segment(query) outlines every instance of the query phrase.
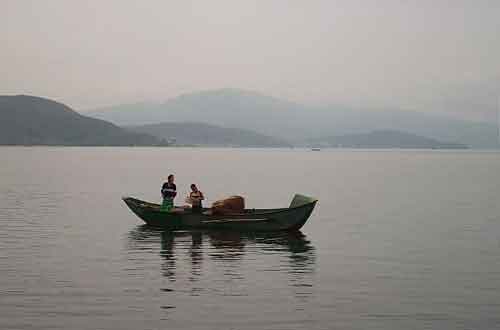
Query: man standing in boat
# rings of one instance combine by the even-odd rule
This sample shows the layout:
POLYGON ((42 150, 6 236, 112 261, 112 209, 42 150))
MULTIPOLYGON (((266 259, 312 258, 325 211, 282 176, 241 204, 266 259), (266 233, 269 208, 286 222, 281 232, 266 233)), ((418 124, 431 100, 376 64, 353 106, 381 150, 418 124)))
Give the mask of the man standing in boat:
POLYGON ((168 177, 168 181, 164 183, 163 183, 162 187, 161 192, 163 198, 163 202, 161 206, 161 210, 163 211, 167 211, 167 212, 172 210, 174 206, 174 199, 177 193, 176 190, 176 186, 174 182, 174 176, 175 175, 171 174, 168 177))

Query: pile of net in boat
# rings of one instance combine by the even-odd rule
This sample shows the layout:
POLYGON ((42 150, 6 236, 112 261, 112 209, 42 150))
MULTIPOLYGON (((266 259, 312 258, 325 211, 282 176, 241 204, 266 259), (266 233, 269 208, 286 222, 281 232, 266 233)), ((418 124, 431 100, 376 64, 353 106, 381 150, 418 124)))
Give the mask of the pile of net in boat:
POLYGON ((220 200, 215 201, 212 205, 212 214, 221 215, 235 214, 239 213, 243 213, 245 208, 244 198, 240 196, 230 196, 230 197, 220 200))

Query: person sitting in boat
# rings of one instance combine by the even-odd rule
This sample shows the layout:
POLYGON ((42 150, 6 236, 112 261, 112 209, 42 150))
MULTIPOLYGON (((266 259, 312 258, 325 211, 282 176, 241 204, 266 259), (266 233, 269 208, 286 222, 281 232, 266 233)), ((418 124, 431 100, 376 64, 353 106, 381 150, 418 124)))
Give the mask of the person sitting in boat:
POLYGON ((198 213, 202 212, 202 201, 204 200, 204 196, 202 192, 199 190, 195 184, 191 184, 190 189, 191 187, 191 191, 189 197, 190 202, 192 206, 192 211, 198 213))
POLYGON ((174 182, 174 176, 175 175, 171 174, 168 177, 168 181, 164 183, 163 183, 162 187, 161 192, 163 199, 162 205, 161 206, 161 210, 164 211, 170 211, 173 209, 174 205, 174 199, 177 193, 176 190, 176 186, 174 182))

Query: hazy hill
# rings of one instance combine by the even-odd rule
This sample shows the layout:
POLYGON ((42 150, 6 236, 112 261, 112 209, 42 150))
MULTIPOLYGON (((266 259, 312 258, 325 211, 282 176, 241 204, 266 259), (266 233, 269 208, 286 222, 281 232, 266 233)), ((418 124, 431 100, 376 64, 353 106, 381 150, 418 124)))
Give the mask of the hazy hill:
POLYGON ((140 133, 130 132, 105 121, 82 116, 65 105, 45 98, 21 95, 15 96, 0 96, 0 145, 152 145, 159 144, 161 141, 155 137, 140 133))
POLYGON ((253 92, 231 89, 222 89, 182 95, 160 104, 144 103, 133 105, 125 105, 93 111, 87 114, 99 118, 121 125, 137 125, 167 122, 202 122, 218 126, 231 127, 253 130, 266 135, 275 136, 292 141, 299 142, 305 139, 316 138, 329 135, 333 132, 337 135, 354 134, 377 130, 397 130, 444 141, 454 141, 474 147, 485 148, 497 147, 496 125, 479 122, 473 122, 409 111, 387 110, 362 110, 336 106, 322 107, 309 107, 253 92))
POLYGON ((367 133, 357 134, 351 134, 314 139, 309 141, 311 145, 320 146, 336 147, 355 148, 409 148, 418 149, 422 148, 431 149, 464 149, 468 147, 462 144, 443 142, 428 138, 416 135, 398 131, 382 130, 384 131, 375 131, 367 133))
POLYGON ((235 128, 227 128, 201 123, 194 123, 165 123, 128 127, 128 129, 138 132, 150 134, 162 139, 169 140, 175 139, 175 144, 186 145, 215 146, 250 147, 288 147, 291 145, 284 140, 260 134, 253 131, 235 128))
MULTIPOLYGON (((127 104, 93 111, 86 113, 90 116, 111 121, 120 125, 133 125, 154 124, 164 122, 204 122, 219 126, 246 128, 260 124, 264 124, 270 121, 274 122, 294 113, 295 109, 298 115, 304 110, 303 106, 253 92, 234 89, 223 89, 217 90, 205 91, 181 95, 160 104, 149 103, 127 104)), ((274 127, 271 125, 263 125, 267 127, 274 127)))

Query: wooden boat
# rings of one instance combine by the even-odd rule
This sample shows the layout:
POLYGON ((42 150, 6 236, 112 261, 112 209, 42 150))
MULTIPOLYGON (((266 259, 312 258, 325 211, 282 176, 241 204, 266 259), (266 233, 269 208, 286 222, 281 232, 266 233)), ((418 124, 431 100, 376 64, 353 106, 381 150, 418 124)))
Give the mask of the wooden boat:
POLYGON ((317 200, 307 196, 296 194, 288 208, 266 209, 246 209, 241 213, 237 213, 221 215, 211 214, 210 209, 205 209, 200 213, 194 213, 189 209, 184 210, 177 212, 166 212, 160 210, 160 205, 144 201, 130 197, 124 197, 123 200, 132 211, 149 225, 169 230, 215 229, 219 230, 224 229, 249 232, 256 231, 295 231, 300 229, 306 222, 315 207, 317 200))

